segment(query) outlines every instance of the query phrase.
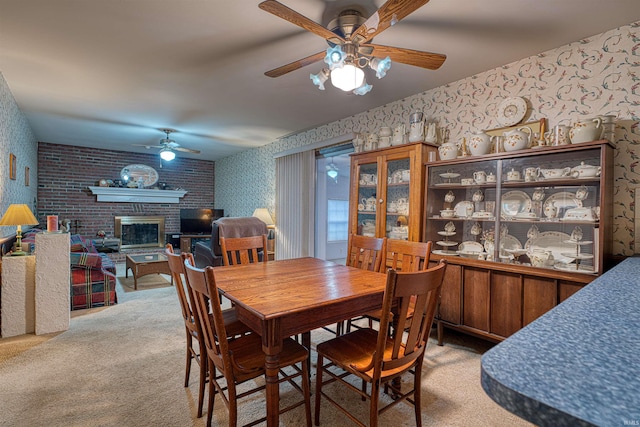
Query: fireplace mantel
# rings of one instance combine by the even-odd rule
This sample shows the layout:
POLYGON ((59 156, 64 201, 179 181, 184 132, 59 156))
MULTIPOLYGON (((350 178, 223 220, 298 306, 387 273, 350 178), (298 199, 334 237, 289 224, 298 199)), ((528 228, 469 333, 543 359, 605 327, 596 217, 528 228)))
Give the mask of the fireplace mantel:
POLYGON ((118 202, 141 203, 179 203, 181 198, 188 192, 184 190, 162 190, 112 187, 103 187, 89 186, 90 191, 97 196, 97 202, 118 202))

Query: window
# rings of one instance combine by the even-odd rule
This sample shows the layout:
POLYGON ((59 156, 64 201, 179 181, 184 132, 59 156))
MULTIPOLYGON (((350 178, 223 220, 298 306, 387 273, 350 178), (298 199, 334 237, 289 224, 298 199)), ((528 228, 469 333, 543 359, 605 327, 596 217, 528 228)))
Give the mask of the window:
POLYGON ((342 241, 346 241, 348 238, 348 221, 349 201, 347 200, 328 199, 327 226, 327 242, 342 241))

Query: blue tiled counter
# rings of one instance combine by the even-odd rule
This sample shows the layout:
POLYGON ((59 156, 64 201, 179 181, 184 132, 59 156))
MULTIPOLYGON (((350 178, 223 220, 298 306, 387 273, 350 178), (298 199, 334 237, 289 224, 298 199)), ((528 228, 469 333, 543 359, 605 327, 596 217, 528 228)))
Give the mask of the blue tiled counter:
POLYGON ((590 425, 609 426, 640 425, 640 257, 627 259, 561 304, 484 354, 482 358, 481 386, 491 398, 504 408, 533 423, 545 426, 569 426, 590 425))

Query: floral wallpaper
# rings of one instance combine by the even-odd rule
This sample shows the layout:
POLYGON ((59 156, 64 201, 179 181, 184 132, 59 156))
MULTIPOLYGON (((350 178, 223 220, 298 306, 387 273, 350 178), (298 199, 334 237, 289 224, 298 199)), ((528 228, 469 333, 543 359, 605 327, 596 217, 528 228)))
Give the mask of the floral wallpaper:
MULTIPOLYGON (((19 109, 11 92, 4 78, 0 72, 0 215, 4 214, 9 205, 13 203, 27 204, 33 211, 37 193, 37 141, 25 117, 19 109), (16 155, 16 180, 9 179, 9 153, 16 155), (26 186, 25 167, 29 167, 29 186, 26 186)), ((5 227, 0 227, 0 237, 11 235, 15 233, 15 227, 5 227)))
POLYGON ((558 124, 570 124, 598 115, 616 115, 616 140, 614 188, 614 254, 629 255, 640 251, 634 244, 634 189, 640 186, 640 131, 638 124, 640 117, 640 21, 478 74, 309 131, 290 136, 266 146, 216 162, 216 203, 232 215, 250 215, 253 207, 266 206, 273 210, 275 171, 274 153, 328 139, 351 132, 372 132, 384 125, 394 126, 408 122, 409 113, 417 110, 424 111, 429 120, 449 129, 451 140, 457 141, 477 129, 491 129, 501 127, 496 118, 497 106, 507 97, 519 96, 527 100, 529 111, 525 122, 547 117, 549 129, 558 124), (242 167, 251 163, 251 168, 242 167))

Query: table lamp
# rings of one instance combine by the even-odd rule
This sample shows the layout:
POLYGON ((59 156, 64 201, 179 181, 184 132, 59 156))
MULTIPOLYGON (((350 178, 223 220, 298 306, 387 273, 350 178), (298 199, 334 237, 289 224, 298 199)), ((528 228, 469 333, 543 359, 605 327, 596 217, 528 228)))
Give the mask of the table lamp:
POLYGON ((255 209, 252 216, 258 218, 264 222, 265 222, 268 228, 271 229, 275 228, 275 224, 272 217, 269 212, 267 208, 258 208, 256 209, 255 209))
POLYGON ((256 217, 266 223, 268 229, 268 233, 267 237, 268 241, 268 250, 272 250, 274 236, 275 224, 272 217, 267 208, 256 208, 251 216, 256 217))
POLYGON ((40 224, 26 204, 11 204, 3 216, 0 220, 0 226, 17 226, 16 237, 16 250, 11 253, 12 256, 23 256, 27 253, 22 251, 22 234, 21 225, 36 225, 40 224))

